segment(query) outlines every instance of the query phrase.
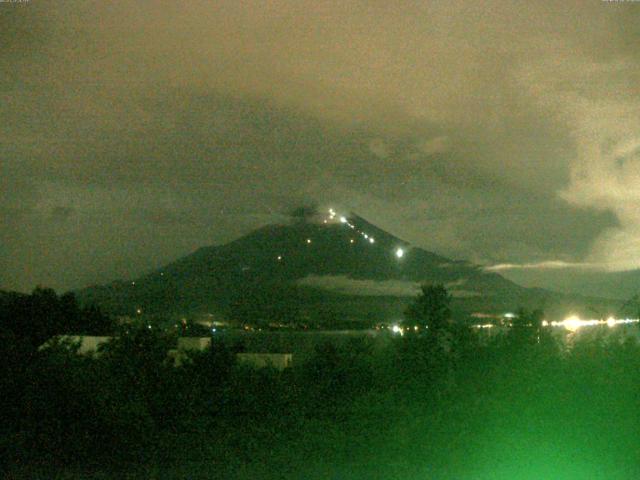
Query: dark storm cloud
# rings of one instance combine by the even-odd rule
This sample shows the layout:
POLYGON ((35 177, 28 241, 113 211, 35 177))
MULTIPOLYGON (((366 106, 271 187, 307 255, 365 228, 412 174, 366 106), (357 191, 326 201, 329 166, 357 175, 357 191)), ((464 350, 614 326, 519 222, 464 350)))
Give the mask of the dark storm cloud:
POLYGON ((4 251, 0 259, 0 287, 28 289, 40 282, 63 288, 140 273, 203 245, 225 241, 267 222, 280 220, 296 204, 312 202, 356 210, 368 219, 419 245, 446 254, 485 262, 522 263, 556 260, 627 266, 637 263, 634 246, 640 232, 636 195, 638 122, 638 5, 597 2, 369 2, 66 2, 0 4, 0 122, 0 237, 4 251))

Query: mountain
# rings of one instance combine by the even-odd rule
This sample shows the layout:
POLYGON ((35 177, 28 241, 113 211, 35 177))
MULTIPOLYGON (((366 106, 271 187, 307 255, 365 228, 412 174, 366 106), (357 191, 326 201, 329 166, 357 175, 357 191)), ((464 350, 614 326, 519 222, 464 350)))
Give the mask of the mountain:
POLYGON ((563 269, 550 269, 534 270, 528 269, 508 271, 503 274, 517 283, 528 286, 539 286, 570 294, 578 294, 599 296, 624 300, 629 299, 640 293, 640 269, 609 272, 575 268, 565 268, 563 269))
POLYGON ((82 303, 94 303, 111 312, 130 315, 135 312, 158 315, 176 315, 211 312, 242 321, 254 319, 332 324, 344 320, 388 321, 401 318, 403 310, 417 293, 419 283, 444 283, 453 295, 455 315, 465 316, 474 311, 503 313, 519 306, 574 309, 584 303, 584 299, 563 296, 543 289, 525 288, 495 273, 484 272, 479 266, 463 261, 455 261, 419 248, 373 225, 358 215, 340 216, 332 211, 326 215, 285 225, 267 225, 225 245, 204 247, 187 256, 139 278, 81 290, 75 293, 82 303))

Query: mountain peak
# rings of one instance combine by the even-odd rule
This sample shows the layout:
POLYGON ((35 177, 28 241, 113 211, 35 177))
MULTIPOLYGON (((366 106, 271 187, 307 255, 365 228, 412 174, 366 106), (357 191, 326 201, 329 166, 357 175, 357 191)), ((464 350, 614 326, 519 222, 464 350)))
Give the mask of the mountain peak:
MULTIPOLYGON (((277 297, 284 306, 296 304, 309 315, 331 308, 340 314, 356 318, 365 311, 367 318, 377 314, 367 307, 387 297, 395 307, 391 309, 397 319, 405 305, 412 299, 421 283, 444 283, 456 298, 463 299, 468 308, 474 308, 486 298, 522 298, 526 289, 494 273, 485 273, 477 266, 461 261, 455 261, 412 245, 353 213, 342 214, 330 208, 327 212, 286 224, 266 225, 224 245, 204 247, 154 272, 134 280, 79 291, 80 299, 95 302, 115 311, 178 312, 219 310, 226 312, 260 297, 263 309, 269 309, 277 297)), ((262 315, 258 307, 253 314, 262 315)))

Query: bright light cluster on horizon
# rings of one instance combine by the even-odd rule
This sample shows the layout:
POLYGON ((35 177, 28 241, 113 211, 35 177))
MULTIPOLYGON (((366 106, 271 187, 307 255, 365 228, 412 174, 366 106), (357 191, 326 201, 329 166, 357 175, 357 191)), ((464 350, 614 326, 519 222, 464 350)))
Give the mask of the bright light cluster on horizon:
POLYGON ((581 319, 574 315, 567 318, 561 321, 543 322, 543 326, 562 327, 572 332, 574 332, 583 327, 588 326, 606 325, 611 328, 618 325, 636 323, 640 322, 640 319, 631 319, 627 318, 623 319, 616 319, 610 316, 607 320, 591 319, 581 319))
POLYGON ((495 325, 488 323, 490 324, 476 324, 471 327, 481 329, 493 328, 494 326, 495 325))
MULTIPOLYGON (((563 328, 570 332, 576 332, 579 328, 594 326, 605 326, 612 328, 621 325, 636 323, 640 323, 640 319, 635 319, 627 318, 619 319, 612 317, 606 319, 581 319, 576 315, 572 315, 560 321, 550 321, 544 320, 540 323, 542 327, 558 327, 563 328)), ((498 325, 491 323, 486 323, 484 324, 473 324, 471 328, 482 329, 489 329, 498 325)), ((512 313, 508 313, 503 315, 504 318, 512 319, 518 316, 512 313)))

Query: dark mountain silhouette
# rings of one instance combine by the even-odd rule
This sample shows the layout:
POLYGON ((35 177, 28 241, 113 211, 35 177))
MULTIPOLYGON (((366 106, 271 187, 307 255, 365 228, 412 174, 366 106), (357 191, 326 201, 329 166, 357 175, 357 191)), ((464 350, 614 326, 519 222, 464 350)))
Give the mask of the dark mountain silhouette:
POLYGON ((610 272, 576 268, 566 268, 568 269, 516 270, 504 274, 519 283, 531 285, 538 285, 569 294, 593 295, 624 300, 629 299, 634 296, 640 294, 640 270, 636 269, 632 270, 610 272))
POLYGON ((82 302, 96 304, 110 312, 130 315, 138 311, 151 314, 214 312, 239 320, 259 318, 263 320, 329 322, 339 319, 382 321, 400 317, 406 305, 417 292, 418 283, 444 283, 454 296, 454 310, 458 316, 478 310, 498 313, 521 306, 549 308, 551 304, 567 303, 567 297, 546 290, 525 288, 495 273, 484 272, 481 267, 462 261, 455 261, 421 249, 376 227, 357 215, 346 218, 335 215, 331 217, 300 220, 290 225, 267 225, 225 245, 205 247, 156 271, 131 281, 122 281, 103 286, 92 287, 75 292, 82 302))

